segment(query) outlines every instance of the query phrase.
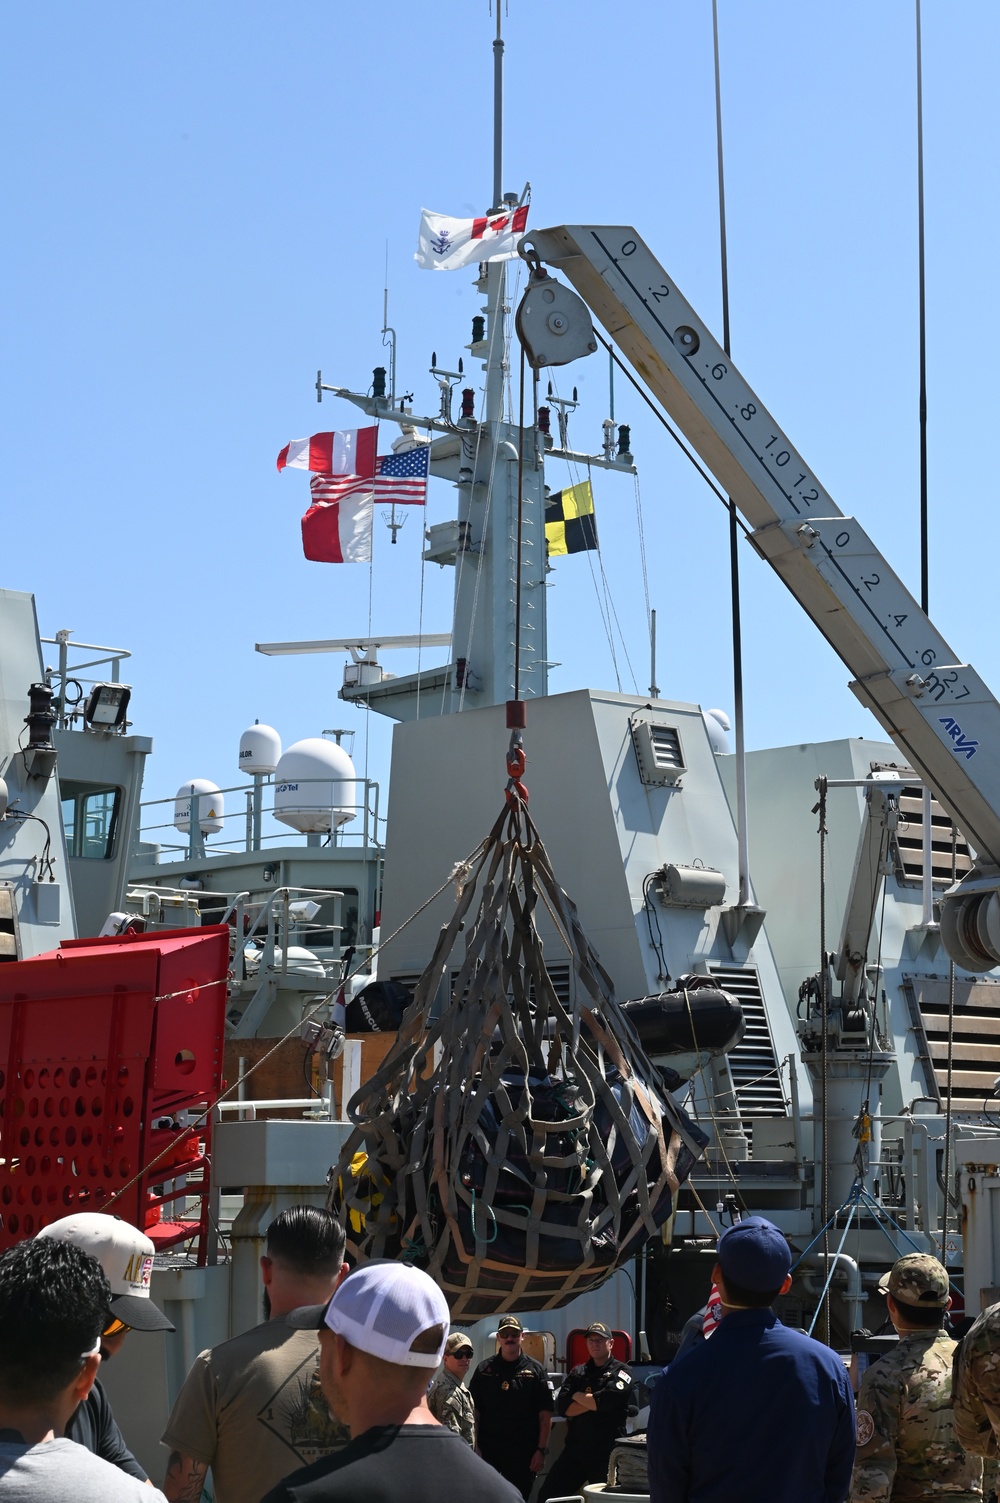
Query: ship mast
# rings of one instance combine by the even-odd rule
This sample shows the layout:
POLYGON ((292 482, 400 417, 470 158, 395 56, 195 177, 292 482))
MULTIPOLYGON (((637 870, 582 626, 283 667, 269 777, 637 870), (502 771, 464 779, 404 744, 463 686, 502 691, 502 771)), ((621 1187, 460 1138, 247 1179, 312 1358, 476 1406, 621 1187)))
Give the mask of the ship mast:
MULTIPOLYGON (((473 386, 462 389, 460 416, 452 415, 453 389, 465 373, 439 368, 435 354, 431 371, 442 391, 439 414, 419 416, 385 392, 385 372, 379 367, 370 393, 325 384, 317 373, 317 398, 328 392, 348 401, 376 420, 431 434, 430 474, 455 484, 458 498, 458 519, 427 528, 423 561, 455 566, 451 664, 419 673, 386 679, 374 659, 368 659, 365 684, 346 683, 340 695, 400 721, 500 704, 515 698, 515 662, 520 699, 538 698, 548 693, 544 458, 548 454, 573 464, 635 474, 626 425, 620 428, 616 452, 613 420, 606 421, 603 453, 576 453, 570 448, 563 413, 557 446, 539 430, 536 373, 524 372, 531 389, 520 392, 521 371, 512 372, 508 261, 481 262, 475 286, 484 299, 466 348, 485 374, 479 395, 473 386), (524 419, 524 433, 509 411, 509 394, 515 394, 524 419)), ((491 215, 512 212, 529 195, 503 192, 503 41, 499 0, 494 51, 494 125, 491 215)))
MULTIPOLYGON (((511 384, 509 324, 508 261, 483 263, 476 286, 485 296, 486 329, 483 344, 469 346, 473 354, 484 354, 485 390, 481 422, 470 421, 462 437, 462 459, 458 479, 460 538, 467 544, 456 561, 453 638, 456 671, 451 698, 452 710, 504 703, 514 697, 515 634, 519 615, 519 686, 522 699, 547 694, 546 554, 544 531, 544 467, 532 400, 524 404, 530 416, 523 432, 505 417, 507 392, 511 384), (518 478, 520 468, 522 504, 520 613, 516 609, 518 478)), ((503 192, 503 48, 501 0, 497 0, 497 23, 494 43, 493 213, 514 210, 518 195, 503 192)))

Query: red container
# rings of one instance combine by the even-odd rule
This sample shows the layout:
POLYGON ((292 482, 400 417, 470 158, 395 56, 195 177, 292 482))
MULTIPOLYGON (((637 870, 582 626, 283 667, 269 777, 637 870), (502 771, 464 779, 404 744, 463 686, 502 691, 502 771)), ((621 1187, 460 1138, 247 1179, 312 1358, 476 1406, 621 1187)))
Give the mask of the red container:
POLYGON ((0 1250, 36 1233, 42 1226, 78 1210, 107 1210, 148 1231, 160 1247, 200 1234, 199 1259, 204 1258, 207 1228, 208 1176, 206 1158, 210 1118, 193 1130, 175 1126, 178 1113, 215 1102, 221 1090, 229 932, 225 925, 208 928, 63 942, 58 950, 0 967, 0 1250), (174 1177, 202 1170, 201 1182, 182 1192, 202 1196, 201 1214, 197 1223, 163 1221, 161 1208, 175 1197, 155 1192, 174 1177))

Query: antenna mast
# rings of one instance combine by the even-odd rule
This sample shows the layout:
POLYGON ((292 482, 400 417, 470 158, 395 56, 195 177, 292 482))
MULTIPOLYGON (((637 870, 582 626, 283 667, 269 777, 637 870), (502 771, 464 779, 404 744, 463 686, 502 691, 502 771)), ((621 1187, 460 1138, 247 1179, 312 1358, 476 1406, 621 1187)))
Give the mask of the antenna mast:
POLYGON ((494 61, 494 152, 492 208, 498 211, 502 204, 503 193, 502 174, 503 85, 503 67, 504 45, 501 30, 501 7, 504 0, 496 0, 496 37, 493 43, 494 61))

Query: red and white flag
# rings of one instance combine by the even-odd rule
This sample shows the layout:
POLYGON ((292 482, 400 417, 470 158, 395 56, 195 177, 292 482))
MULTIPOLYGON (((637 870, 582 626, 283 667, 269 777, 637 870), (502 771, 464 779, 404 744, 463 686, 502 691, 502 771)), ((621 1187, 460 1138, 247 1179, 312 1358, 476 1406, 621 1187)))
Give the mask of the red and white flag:
POLYGON ((280 472, 286 467, 306 470, 324 474, 370 477, 374 476, 378 429, 374 426, 368 428, 316 434, 309 438, 293 440, 282 449, 277 460, 277 468, 280 472))
POLYGON ((374 481, 367 477, 314 475, 310 481, 312 504, 301 521, 304 556, 309 560, 328 563, 370 562, 372 555, 372 536, 374 505, 374 481))
POLYGON ((472 219, 456 219, 422 209, 417 251, 414 258, 422 269, 453 270, 491 260, 509 259, 517 255, 517 242, 525 232, 529 206, 525 204, 496 214, 472 219))
POLYGON ((714 1333, 723 1317, 723 1310, 721 1298, 717 1287, 713 1282, 703 1318, 702 1325, 703 1338, 708 1339, 714 1333))

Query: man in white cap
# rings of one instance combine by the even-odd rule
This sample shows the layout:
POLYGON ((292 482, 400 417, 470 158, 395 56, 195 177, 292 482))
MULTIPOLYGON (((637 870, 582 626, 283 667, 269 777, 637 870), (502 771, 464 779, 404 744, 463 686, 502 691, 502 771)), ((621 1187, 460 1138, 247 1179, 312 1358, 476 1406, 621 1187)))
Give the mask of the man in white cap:
MULTIPOLYGON (((100 1264, 111 1288, 110 1309, 101 1337, 100 1356, 104 1363, 117 1353, 129 1331, 175 1330, 172 1323, 150 1298, 150 1284, 155 1248, 151 1240, 127 1222, 107 1213, 84 1212, 65 1217, 42 1229, 38 1236, 72 1244, 91 1255, 100 1264)), ((100 1381, 96 1379, 86 1400, 79 1405, 66 1427, 65 1435, 141 1482, 150 1482, 145 1472, 126 1445, 100 1381)))
POLYGON ((437 1503, 452 1494, 484 1503, 521 1503, 517 1490, 471 1450, 458 1434, 436 1421, 425 1401, 428 1380, 444 1354, 450 1317, 447 1302, 437 1285, 422 1271, 400 1262, 373 1262, 356 1269, 343 1281, 327 1305, 298 1311, 291 1320, 320 1332, 320 1382, 331 1411, 349 1426, 352 1440, 343 1451, 292 1474, 267 1494, 261 1503, 357 1503, 437 1503))

